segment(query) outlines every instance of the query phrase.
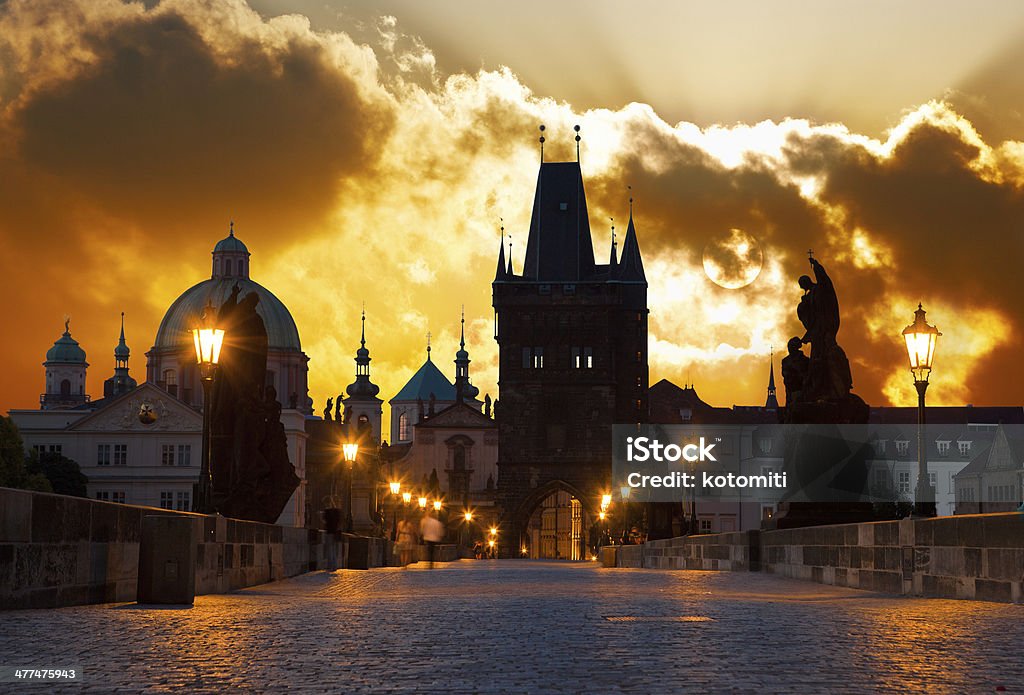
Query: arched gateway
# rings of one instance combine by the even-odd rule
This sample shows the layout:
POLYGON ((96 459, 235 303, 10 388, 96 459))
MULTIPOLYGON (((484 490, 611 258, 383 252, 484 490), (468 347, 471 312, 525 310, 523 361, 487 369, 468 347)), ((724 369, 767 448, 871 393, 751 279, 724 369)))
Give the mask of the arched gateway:
POLYGON ((521 529, 519 541, 521 556, 536 559, 554 559, 580 561, 589 559, 592 546, 591 529, 596 519, 596 513, 589 501, 572 486, 562 481, 553 481, 534 491, 522 504, 516 528, 521 529))

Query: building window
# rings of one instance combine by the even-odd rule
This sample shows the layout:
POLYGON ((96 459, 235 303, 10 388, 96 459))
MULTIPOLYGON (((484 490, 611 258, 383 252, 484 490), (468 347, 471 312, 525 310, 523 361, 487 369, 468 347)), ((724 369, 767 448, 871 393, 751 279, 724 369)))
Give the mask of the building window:
POLYGON ((883 468, 874 469, 874 479, 875 487, 880 491, 889 490, 890 484, 889 471, 883 468))
POLYGON ((110 501, 110 493, 107 491, 96 491, 95 496, 96 500, 103 501, 110 501))
POLYGON ((895 442, 895 447, 897 455, 901 456, 905 456, 908 452, 909 446, 909 441, 904 440, 900 440, 895 442))
POLYGON ((177 376, 176 371, 168 369, 163 371, 163 379, 166 391, 172 395, 177 397, 177 376))
POLYGON ((111 462, 111 445, 107 444, 99 444, 97 447, 97 457, 96 466, 109 466, 111 462))
POLYGON ((126 493, 123 491, 112 491, 110 494, 110 501, 116 503, 125 504, 126 500, 126 493))
POLYGON ((174 465, 175 456, 174 455, 174 445, 170 444, 163 444, 161 447, 161 465, 166 466, 170 466, 174 465))
POLYGON ((177 452, 177 464, 180 466, 191 466, 191 445, 178 445, 177 452))
POLYGON ((928 475, 929 480, 929 484, 937 491, 937 472, 929 472, 928 475))
POLYGON ((898 491, 901 493, 910 493, 910 473, 907 471, 900 471, 898 474, 898 491))
POLYGON ((579 369, 593 369, 593 349, 590 347, 574 347, 572 350, 572 368, 579 369))
POLYGON ((642 351, 637 351, 635 357, 637 363, 642 363, 643 361, 643 356, 642 351))
POLYGON ((127 465, 127 444, 115 444, 113 447, 113 465, 118 466, 123 466, 127 465))
POLYGON ((937 447, 939 455, 947 455, 949 451, 950 447, 950 441, 937 441, 937 447))
POLYGON ((874 447, 876 455, 880 457, 884 457, 886 452, 886 448, 887 440, 875 440, 874 447))
POLYGON ((523 347, 523 368, 529 368, 538 369, 543 368, 543 347, 523 347))
POLYGON ((971 441, 959 441, 958 446, 959 452, 961 456, 966 456, 969 452, 971 448, 971 441))
POLYGON ((774 515, 775 511, 774 505, 762 505, 762 521, 767 521, 772 519, 774 515))
POLYGON ((176 509, 179 511, 191 511, 190 498, 190 491, 180 491, 176 493, 176 509))
POLYGON ((160 494, 160 508, 169 510, 173 509, 173 493, 168 491, 162 491, 160 494))
POLYGON ((759 439, 759 449, 763 455, 767 455, 771 453, 773 446, 773 440, 768 437, 763 437, 759 439))
POLYGON ((713 520, 710 518, 699 518, 699 529, 700 533, 710 533, 712 530, 712 524, 713 520))
POLYGON ((575 284, 567 284, 563 286, 563 294, 569 296, 575 295, 576 288, 575 284))
POLYGON ((400 414, 398 423, 399 427, 398 438, 401 441, 405 441, 409 439, 408 424, 408 415, 404 412, 400 414))

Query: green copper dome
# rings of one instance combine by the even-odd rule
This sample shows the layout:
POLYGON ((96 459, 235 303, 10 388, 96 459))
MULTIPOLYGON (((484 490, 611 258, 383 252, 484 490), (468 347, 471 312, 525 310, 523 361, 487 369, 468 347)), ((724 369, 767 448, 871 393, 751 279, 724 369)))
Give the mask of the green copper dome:
POLYGON ((80 346, 78 342, 73 339, 69 331, 68 323, 66 322, 66 329, 63 334, 46 353, 46 362, 84 364, 86 361, 86 353, 80 346))

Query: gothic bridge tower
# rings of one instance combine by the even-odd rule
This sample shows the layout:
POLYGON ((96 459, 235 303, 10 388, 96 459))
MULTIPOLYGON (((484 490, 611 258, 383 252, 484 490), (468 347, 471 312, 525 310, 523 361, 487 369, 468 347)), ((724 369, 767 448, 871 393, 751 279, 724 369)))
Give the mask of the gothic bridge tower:
POLYGON ((596 264, 580 162, 542 162, 537 181, 524 266, 517 275, 502 243, 492 289, 496 340, 499 346, 499 399, 496 415, 499 433, 497 500, 503 509, 501 548, 506 555, 585 560, 589 529, 596 518, 601 495, 611 490, 612 424, 646 422, 648 415, 648 327, 647 284, 630 206, 630 219, 619 259, 613 235, 609 264, 596 264))

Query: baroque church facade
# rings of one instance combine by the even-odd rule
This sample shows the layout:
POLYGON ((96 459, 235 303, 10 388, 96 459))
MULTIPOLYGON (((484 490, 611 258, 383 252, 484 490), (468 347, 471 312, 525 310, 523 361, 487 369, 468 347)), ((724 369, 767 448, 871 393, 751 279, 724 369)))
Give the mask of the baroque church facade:
POLYGON ((10 410, 10 415, 28 447, 41 452, 58 454, 76 461, 88 479, 87 494, 93 499, 187 511, 192 509, 194 483, 198 481, 201 462, 203 395, 190 331, 208 303, 218 307, 237 283, 243 294, 259 292, 257 309, 267 328, 269 343, 267 385, 275 387, 281 404, 289 457, 301 482, 279 518, 279 524, 302 526, 305 522, 305 488, 306 420, 312 411, 307 386, 307 356, 303 353, 295 321, 283 303, 249 276, 250 252, 231 227, 228 235, 213 247, 211 277, 189 288, 171 304, 161 322, 152 348, 147 352, 147 379, 140 385, 129 373, 130 348, 126 344, 123 317, 120 338, 114 350, 114 373, 104 383, 103 398, 93 400, 85 389, 87 369, 86 353, 72 336, 68 322, 64 333, 46 353, 44 387, 39 410, 10 410))

